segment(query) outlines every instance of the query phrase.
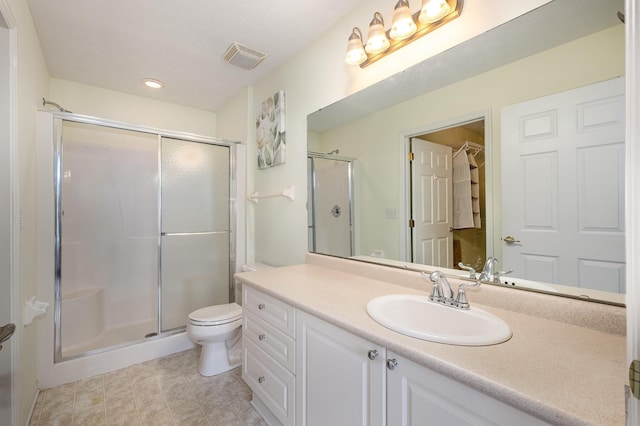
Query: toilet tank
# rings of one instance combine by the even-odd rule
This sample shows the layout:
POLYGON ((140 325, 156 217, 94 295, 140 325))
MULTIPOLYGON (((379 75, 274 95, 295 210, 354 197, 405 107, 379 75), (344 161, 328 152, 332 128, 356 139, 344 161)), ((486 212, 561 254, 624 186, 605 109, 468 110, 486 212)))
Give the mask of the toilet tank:
MULTIPOLYGON (((247 264, 241 266, 241 272, 248 272, 274 268, 273 267, 262 263, 251 263, 247 264)), ((234 293, 235 298, 235 302, 241 305, 242 303, 242 286, 240 282, 236 280, 234 283, 235 290, 234 293)))

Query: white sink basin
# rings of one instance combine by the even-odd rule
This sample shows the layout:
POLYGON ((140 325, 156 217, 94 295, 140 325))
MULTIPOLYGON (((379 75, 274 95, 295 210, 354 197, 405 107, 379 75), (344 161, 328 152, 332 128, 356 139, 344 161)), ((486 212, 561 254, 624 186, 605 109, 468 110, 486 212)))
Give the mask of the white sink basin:
POLYGON ((491 345, 501 343, 509 339, 512 335, 510 328, 504 321, 492 314, 472 306, 467 310, 459 309, 428 301, 427 296, 405 295, 389 295, 375 298, 368 303, 367 310, 370 317, 380 324, 392 330, 405 335, 434 342, 456 345, 473 346, 491 345))

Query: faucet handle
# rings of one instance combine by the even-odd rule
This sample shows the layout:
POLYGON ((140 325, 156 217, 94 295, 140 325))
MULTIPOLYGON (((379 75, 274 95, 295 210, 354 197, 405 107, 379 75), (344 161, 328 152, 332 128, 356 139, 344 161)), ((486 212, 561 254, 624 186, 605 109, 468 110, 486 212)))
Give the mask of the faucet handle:
POLYGON ((504 275, 512 274, 513 270, 509 270, 507 271, 499 271, 494 274, 494 282, 499 283, 500 283, 500 278, 504 275))
POLYGON ((472 267, 470 265, 466 265, 461 262, 459 262, 458 265, 462 270, 464 270, 468 271, 470 275, 469 276, 470 279, 476 279, 476 270, 472 267))
POLYGON ((470 307, 466 297, 465 286, 465 284, 460 284, 455 302, 455 306, 458 308, 463 309, 469 309, 470 307))
POLYGON ((458 288, 458 293, 455 301, 454 306, 460 309, 469 309, 470 305, 466 297, 466 287, 477 287, 481 285, 481 281, 479 279, 473 284, 461 283, 458 288))
POLYGON ((440 290, 440 285, 437 281, 433 283, 432 291, 428 298, 429 298, 430 301, 438 302, 442 300, 443 299, 442 294, 440 290))

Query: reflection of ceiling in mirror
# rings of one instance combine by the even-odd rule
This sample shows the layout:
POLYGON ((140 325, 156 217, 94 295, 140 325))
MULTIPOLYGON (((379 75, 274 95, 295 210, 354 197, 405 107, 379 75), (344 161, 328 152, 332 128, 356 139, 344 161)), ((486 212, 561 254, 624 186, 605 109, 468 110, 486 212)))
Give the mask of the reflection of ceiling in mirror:
POLYGON ((429 59, 387 79, 371 86, 308 116, 308 130, 316 132, 323 132, 419 95, 487 71, 595 32, 620 24, 617 12, 624 9, 624 0, 555 0, 541 7, 429 59))

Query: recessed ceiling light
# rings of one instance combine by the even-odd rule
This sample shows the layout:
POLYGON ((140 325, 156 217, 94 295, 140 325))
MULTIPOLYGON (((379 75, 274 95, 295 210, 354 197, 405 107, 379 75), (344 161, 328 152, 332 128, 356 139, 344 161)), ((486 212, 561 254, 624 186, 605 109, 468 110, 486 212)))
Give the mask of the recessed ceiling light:
POLYGON ((158 89, 164 87, 164 83, 158 80, 149 78, 147 78, 143 80, 143 81, 145 85, 151 88, 158 89))

